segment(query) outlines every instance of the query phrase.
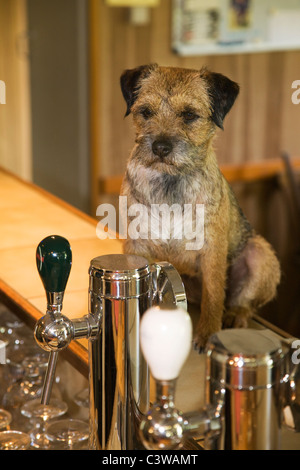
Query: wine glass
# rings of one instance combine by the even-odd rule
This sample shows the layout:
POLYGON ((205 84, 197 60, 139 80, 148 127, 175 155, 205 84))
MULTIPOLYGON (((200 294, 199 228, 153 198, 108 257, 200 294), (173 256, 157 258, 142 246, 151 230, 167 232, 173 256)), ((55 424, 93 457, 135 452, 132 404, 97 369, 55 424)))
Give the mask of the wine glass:
POLYGON ((23 348, 15 352, 11 359, 23 372, 23 376, 12 383, 8 388, 3 397, 3 406, 12 414, 14 425, 18 430, 26 430, 23 427, 25 423, 20 413, 21 406, 26 402, 41 396, 43 387, 44 375, 47 365, 47 355, 35 348, 23 348))
POLYGON ((7 410, 1 409, 0 410, 0 430, 3 430, 7 428, 11 422, 12 421, 12 417, 11 412, 10 414, 7 410))
POLYGON ((10 350, 18 348, 30 343, 33 339, 33 331, 27 326, 16 316, 11 312, 4 306, 0 304, 0 339, 4 339, 8 341, 9 344, 8 349, 10 350))
POLYGON ((74 401, 78 406, 86 408, 89 408, 89 398, 90 400, 89 393, 89 388, 87 387, 78 392, 75 396, 74 399, 74 401))
POLYGON ((56 421, 50 422, 46 427, 45 434, 49 442, 49 448, 55 450, 73 450, 86 449, 88 448, 89 430, 89 424, 81 420, 75 419, 62 419, 56 421))
POLYGON ((88 421, 89 419, 89 403, 90 405, 89 389, 90 388, 86 387, 82 389, 72 398, 74 402, 77 406, 77 413, 75 417, 73 414, 73 417, 84 421, 88 421))
POLYGON ((4 431, 0 431, 0 450, 25 450, 29 448, 30 446, 30 436, 26 433, 14 430, 6 430, 4 431))
POLYGON ((33 425, 33 428, 28 432, 30 436, 31 440, 31 446, 37 449, 44 449, 44 450, 49 448, 49 442, 45 434, 45 427, 49 420, 60 417, 66 413, 68 409, 67 403, 57 399, 51 399, 48 405, 41 404, 40 399, 35 399, 37 400, 32 400, 24 404, 21 408, 21 414, 26 417, 29 418, 33 425))
POLYGON ((5 311, 0 303, 0 340, 5 343, 5 351, 2 351, 1 358, 1 364, 0 371, 1 377, 0 394, 2 398, 8 386, 22 376, 23 370, 20 366, 20 362, 13 359, 16 352, 26 346, 33 343, 33 332, 22 322, 9 311, 6 308, 5 311))

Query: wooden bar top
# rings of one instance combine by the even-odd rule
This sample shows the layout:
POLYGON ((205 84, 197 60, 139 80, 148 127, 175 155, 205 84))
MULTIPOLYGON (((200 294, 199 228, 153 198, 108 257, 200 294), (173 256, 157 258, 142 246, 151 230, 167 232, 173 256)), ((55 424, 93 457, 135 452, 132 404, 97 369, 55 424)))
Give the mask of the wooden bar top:
MULTIPOLYGON (((88 271, 91 258, 105 254, 122 253, 122 245, 120 241, 111 239, 101 240, 96 235, 97 221, 42 189, 30 183, 24 181, 0 168, 0 300, 18 314, 20 318, 33 328, 36 320, 45 314, 46 306, 46 298, 44 289, 36 267, 35 254, 37 246, 42 239, 50 235, 61 235, 69 240, 72 251, 72 267, 65 294, 63 306, 63 313, 71 319, 80 317, 88 313, 88 286, 89 280, 88 271)), ((87 340, 79 340, 71 343, 64 353, 67 359, 84 374, 88 374, 88 365, 87 340)))

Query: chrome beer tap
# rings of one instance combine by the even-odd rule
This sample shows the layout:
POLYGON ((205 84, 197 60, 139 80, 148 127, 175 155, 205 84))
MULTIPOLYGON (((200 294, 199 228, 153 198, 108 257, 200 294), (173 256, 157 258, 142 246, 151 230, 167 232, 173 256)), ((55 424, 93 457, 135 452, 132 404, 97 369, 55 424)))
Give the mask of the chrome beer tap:
POLYGON ((61 313, 63 304, 64 293, 71 269, 72 261, 72 254, 70 244, 65 238, 53 235, 48 237, 41 241, 36 250, 36 258, 37 268, 46 292, 47 306, 46 315, 39 319, 35 327, 35 338, 40 347, 46 351, 50 352, 48 364, 43 389, 41 403, 47 405, 49 402, 53 383, 55 376, 56 365, 58 356, 58 352, 66 348, 73 339, 84 337, 90 337, 98 333, 98 326, 93 317, 86 316, 82 318, 71 321, 61 313))
POLYGON ((89 338, 89 348, 90 428, 91 434, 90 445, 91 449, 124 450, 143 448, 138 432, 140 420, 149 407, 149 375, 148 366, 140 350, 139 332, 141 319, 145 311, 154 305, 178 306, 187 309, 185 292, 181 278, 173 266, 166 262, 151 264, 144 258, 132 255, 104 255, 91 260, 89 270, 89 313, 82 318, 70 320, 67 316, 62 315, 62 301, 72 262, 71 249, 68 241, 60 236, 49 236, 42 241, 37 248, 37 267, 46 291, 47 301, 47 312, 37 323, 35 329, 35 337, 38 344, 45 350, 50 352, 49 364, 46 376, 42 401, 47 405, 50 396, 58 352, 67 347, 72 340, 79 338, 89 338))
POLYGON ((49 403, 56 367, 58 357, 58 353, 56 349, 62 349, 65 339, 69 336, 70 324, 67 318, 63 317, 61 313, 65 288, 68 280, 72 262, 72 255, 70 247, 67 241, 63 237, 58 239, 53 236, 42 241, 37 248, 36 255, 37 268, 46 292, 47 302, 47 314, 37 323, 35 331, 35 336, 38 343, 45 350, 50 352, 49 360, 43 389, 41 402, 46 405, 49 403))

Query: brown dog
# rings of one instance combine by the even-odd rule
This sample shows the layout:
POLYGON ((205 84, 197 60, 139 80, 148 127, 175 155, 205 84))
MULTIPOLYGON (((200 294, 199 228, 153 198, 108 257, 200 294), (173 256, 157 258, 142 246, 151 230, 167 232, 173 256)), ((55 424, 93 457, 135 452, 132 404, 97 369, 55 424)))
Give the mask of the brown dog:
MULTIPOLYGON (((209 72, 205 68, 199 71, 178 68, 164 67, 152 64, 125 71, 121 77, 121 87, 127 106, 126 115, 132 113, 136 131, 136 143, 129 159, 121 193, 127 197, 128 208, 135 203, 144 209, 139 219, 139 237, 128 238, 125 243, 125 251, 146 257, 150 260, 168 260, 179 272, 185 281, 189 278, 194 285, 199 284, 194 290, 194 294, 201 293, 201 312, 194 342, 200 350, 204 347, 209 336, 222 328, 224 316, 232 320, 232 326, 239 327, 247 326, 247 319, 254 310, 274 298, 280 278, 280 269, 278 261, 267 241, 255 233, 239 207, 231 188, 220 171, 212 145, 217 126, 223 129, 223 121, 238 95, 239 86, 221 74, 209 72), (180 237, 176 228, 180 213, 172 211, 171 226, 168 237, 149 229, 155 208, 163 204, 167 207, 192 208, 192 224, 189 231, 180 237), (204 207, 204 237, 200 247, 187 249, 192 234, 197 238, 196 207, 204 207)), ((156 211, 156 222, 164 224, 160 214, 156 211)))

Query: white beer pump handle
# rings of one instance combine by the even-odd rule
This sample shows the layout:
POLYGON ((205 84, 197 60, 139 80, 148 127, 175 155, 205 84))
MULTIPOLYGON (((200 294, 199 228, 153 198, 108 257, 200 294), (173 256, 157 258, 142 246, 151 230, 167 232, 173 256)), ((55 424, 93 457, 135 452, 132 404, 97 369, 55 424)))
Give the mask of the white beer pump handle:
POLYGON ((180 308, 170 309, 164 309, 157 307, 152 307, 146 311, 141 320, 140 337, 141 347, 145 358, 149 365, 152 375, 156 380, 165 381, 173 380, 177 378, 183 365, 189 354, 192 342, 192 324, 189 314, 184 310, 180 308))

